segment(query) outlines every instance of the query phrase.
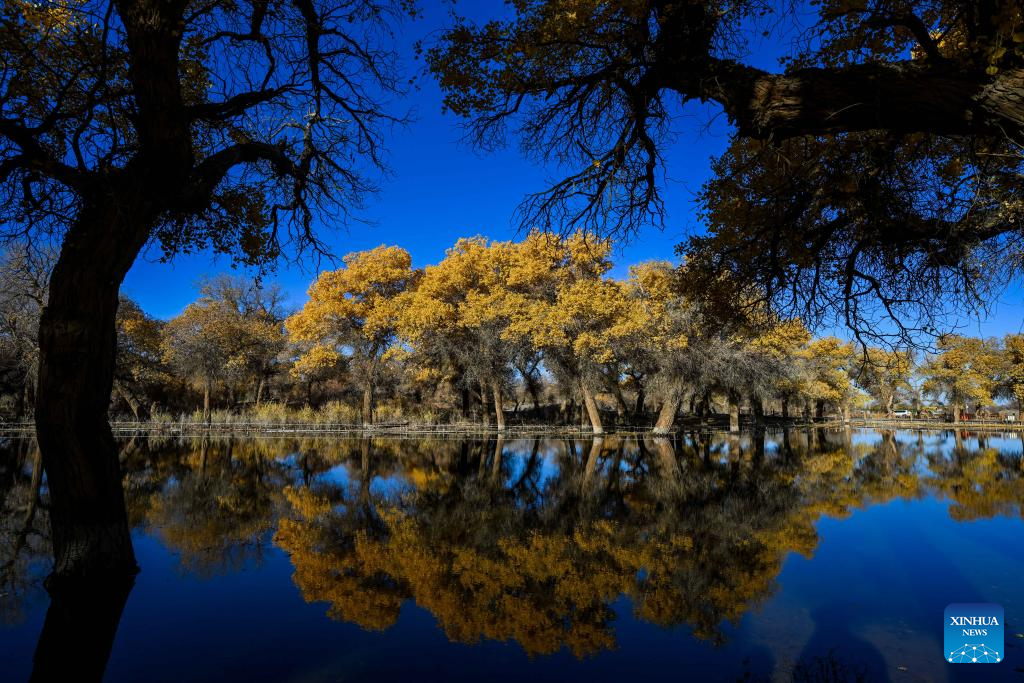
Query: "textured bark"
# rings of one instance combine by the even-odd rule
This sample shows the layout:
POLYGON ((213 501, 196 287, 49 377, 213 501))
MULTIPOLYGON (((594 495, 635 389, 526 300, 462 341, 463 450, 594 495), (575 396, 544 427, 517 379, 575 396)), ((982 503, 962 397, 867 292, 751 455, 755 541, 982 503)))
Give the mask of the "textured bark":
POLYGON ((203 386, 203 421, 209 424, 211 421, 211 382, 209 378, 205 378, 203 386))
POLYGON ((361 418, 363 426, 368 426, 373 424, 374 393, 372 384, 367 384, 363 389, 361 409, 361 418))
POLYGON ((581 389, 587 414, 594 434, 603 434, 604 431, 597 403, 586 382, 581 382, 581 389))
POLYGON ((1024 130, 1024 70, 1010 69, 991 77, 980 71, 965 71, 929 66, 917 60, 886 64, 876 62, 837 68, 807 68, 776 75, 727 60, 712 61, 708 76, 695 83, 691 74, 680 73, 670 80, 671 87, 684 92, 699 91, 703 97, 719 102, 744 137, 783 139, 795 136, 885 129, 897 133, 924 132, 948 136, 991 134, 1018 138, 1024 130))
POLYGON ((39 334, 39 372, 36 411, 37 434, 50 494, 50 512, 55 560, 54 576, 75 579, 107 574, 131 575, 137 570, 127 520, 117 448, 107 420, 113 381, 116 346, 116 318, 119 285, 145 240, 147 232, 135 229, 123 207, 111 202, 107 207, 84 207, 78 222, 69 229, 51 277, 48 302, 41 315, 39 334))
POLYGON ((961 421, 961 406, 958 401, 954 401, 952 405, 953 424, 959 424, 961 421))
POLYGON ((674 397, 668 397, 662 404, 653 432, 656 434, 666 434, 672 431, 679 405, 679 400, 674 397))
POLYGON ((262 398, 264 391, 266 382, 266 378, 262 375, 259 380, 255 397, 255 406, 258 407, 261 405, 262 398))
POLYGON ((787 419, 789 418, 789 402, 788 398, 781 398, 781 414, 782 418, 787 419))
POLYGON ((506 424, 502 392, 501 387, 499 383, 492 383, 492 391, 495 415, 496 417, 497 429, 503 432, 506 428, 506 424))
POLYGON ((733 433, 738 432, 740 428, 739 401, 738 397, 730 395, 728 400, 729 404, 729 431, 733 433))
POLYGON ((764 416, 764 405, 762 400, 759 396, 751 395, 749 399, 753 421, 757 424, 763 422, 764 416))

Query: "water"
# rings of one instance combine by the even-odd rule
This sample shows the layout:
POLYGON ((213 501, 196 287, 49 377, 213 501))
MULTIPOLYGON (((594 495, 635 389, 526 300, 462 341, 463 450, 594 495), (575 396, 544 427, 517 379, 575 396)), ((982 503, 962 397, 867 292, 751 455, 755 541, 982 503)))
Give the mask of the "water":
MULTIPOLYGON (((125 444, 124 468, 137 554, 142 569, 118 622, 106 668, 106 681, 502 681, 683 679, 717 681, 1024 681, 1024 600, 1024 465, 1020 437, 904 432, 793 430, 756 436, 689 435, 674 443, 649 439, 460 441, 271 439, 225 441, 137 439, 125 444), (1006 659, 982 669, 943 662, 943 609, 951 602, 997 602, 1006 612, 1006 659)), ((49 601, 39 582, 47 571, 46 497, 27 534, 22 534, 33 457, 31 443, 0 441, 0 680, 28 680, 49 601)))

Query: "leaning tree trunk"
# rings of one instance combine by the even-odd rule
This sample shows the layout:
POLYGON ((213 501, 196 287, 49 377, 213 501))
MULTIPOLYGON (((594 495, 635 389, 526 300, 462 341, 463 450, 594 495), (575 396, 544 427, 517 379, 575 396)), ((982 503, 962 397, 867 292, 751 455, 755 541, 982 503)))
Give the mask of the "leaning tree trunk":
POLYGON ((493 401, 497 426, 498 431, 504 431, 506 428, 503 400, 501 386, 497 381, 492 384, 492 389, 493 401))
POLYGON ((113 381, 116 346, 116 316, 120 284, 149 233, 131 230, 126 223, 126 208, 99 211, 86 206, 77 223, 67 231, 59 258, 51 275, 48 302, 41 315, 39 333, 39 374, 36 407, 37 436, 48 484, 54 561, 52 586, 63 581, 131 576, 137 571, 125 505, 117 446, 107 420, 113 381))
POLYGON ((581 389, 587 414, 594 434, 603 434, 604 432, 600 414, 596 401, 587 384, 585 381, 581 381, 581 389))
POLYGON ((959 424, 961 421, 961 406, 959 401, 954 401, 952 405, 953 424, 959 424))
POLYGON ((679 405, 679 400, 674 397, 669 397, 664 400, 660 409, 658 417, 653 430, 654 434, 661 435, 670 433, 674 424, 679 405))

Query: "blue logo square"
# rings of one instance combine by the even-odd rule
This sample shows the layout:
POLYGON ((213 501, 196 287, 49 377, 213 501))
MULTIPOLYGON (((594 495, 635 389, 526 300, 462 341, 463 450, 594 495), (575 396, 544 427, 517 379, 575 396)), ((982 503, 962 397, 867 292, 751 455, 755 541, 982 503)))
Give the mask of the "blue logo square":
POLYGON ((1004 657, 1004 611, 1000 605, 991 603, 955 603, 946 606, 944 618, 944 659, 949 663, 1000 663, 1004 657))

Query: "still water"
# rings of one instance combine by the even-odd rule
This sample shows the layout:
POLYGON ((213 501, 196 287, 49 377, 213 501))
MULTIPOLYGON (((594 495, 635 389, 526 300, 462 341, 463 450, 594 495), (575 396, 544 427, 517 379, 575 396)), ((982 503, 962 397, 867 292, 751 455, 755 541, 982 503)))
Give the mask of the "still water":
MULTIPOLYGON (((242 440, 138 438, 124 444, 123 466, 140 572, 113 634, 105 681, 545 681, 549 680, 840 681, 1024 681, 1024 465, 1021 436, 906 432, 789 430, 741 436, 691 434, 674 441, 630 438, 572 439, 407 440, 265 439, 242 440), (1006 612, 1006 660, 994 665, 950 665, 943 660, 943 610, 952 602, 999 602, 1006 612)), ((46 493, 26 526, 35 448, 28 441, 0 440, 0 681, 28 681, 49 601, 40 581, 47 571, 46 493)))

